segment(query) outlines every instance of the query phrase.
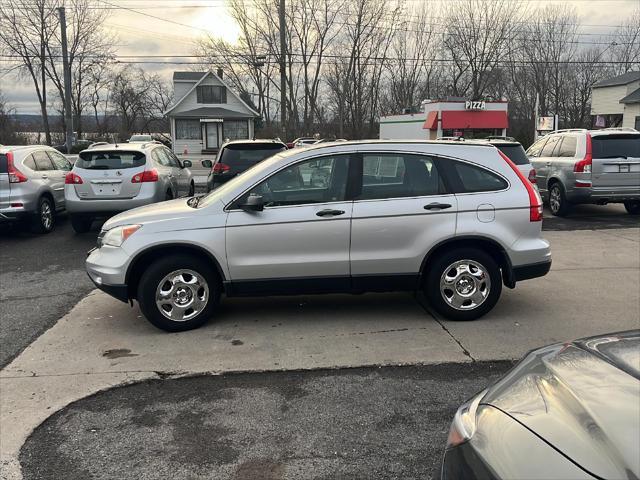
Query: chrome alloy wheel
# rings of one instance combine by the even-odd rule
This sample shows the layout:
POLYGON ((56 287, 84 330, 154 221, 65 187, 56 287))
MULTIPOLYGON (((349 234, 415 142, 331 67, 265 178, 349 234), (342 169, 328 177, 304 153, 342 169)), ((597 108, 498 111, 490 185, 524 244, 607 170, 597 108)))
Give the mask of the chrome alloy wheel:
POLYGON ((182 269, 171 272, 160 281, 156 291, 156 305, 160 312, 167 318, 173 321, 181 322, 190 320, 204 310, 209 300, 209 288, 207 283, 203 276, 192 270, 182 269))
POLYGON ((549 194, 549 204, 550 208, 553 213, 557 213, 560 209, 561 203, 561 196, 560 187, 556 185, 551 187, 549 194))
POLYGON ((490 293, 491 283, 489 274, 486 268, 481 264, 472 260, 459 260, 447 267, 441 277, 440 282, 440 291, 443 298, 448 305, 457 310, 472 310, 480 306, 486 299, 490 293))
POLYGON ((46 201, 42 202, 40 211, 41 223, 45 230, 51 230, 53 223, 53 215, 52 210, 50 204, 46 201))

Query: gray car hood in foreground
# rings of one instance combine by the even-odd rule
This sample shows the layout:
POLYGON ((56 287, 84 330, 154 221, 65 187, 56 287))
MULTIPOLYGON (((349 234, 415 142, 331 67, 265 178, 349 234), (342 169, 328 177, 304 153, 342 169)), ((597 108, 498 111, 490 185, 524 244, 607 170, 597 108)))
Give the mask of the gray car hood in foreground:
POLYGON ((634 479, 640 478, 640 350, 640 330, 587 339, 562 345, 555 345, 532 352, 505 377, 488 391, 481 403, 497 407, 528 428, 586 471, 601 478, 634 479))

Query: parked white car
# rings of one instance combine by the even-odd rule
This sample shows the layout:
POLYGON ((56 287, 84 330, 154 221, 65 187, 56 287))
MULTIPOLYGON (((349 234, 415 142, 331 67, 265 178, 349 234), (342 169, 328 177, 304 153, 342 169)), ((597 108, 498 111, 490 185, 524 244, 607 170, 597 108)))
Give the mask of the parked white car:
POLYGON ((284 151, 258 164, 204 196, 146 206, 117 215, 105 223, 96 247, 85 261, 89 276, 98 287, 123 301, 136 298, 145 316, 157 327, 173 332, 198 327, 214 315, 222 292, 228 296, 379 291, 423 291, 436 312, 451 320, 474 320, 491 310, 498 300, 503 284, 513 289, 517 282, 547 274, 551 264, 550 244, 541 238, 542 202, 535 188, 510 159, 490 144, 447 142, 394 142, 373 141, 330 144, 284 151))

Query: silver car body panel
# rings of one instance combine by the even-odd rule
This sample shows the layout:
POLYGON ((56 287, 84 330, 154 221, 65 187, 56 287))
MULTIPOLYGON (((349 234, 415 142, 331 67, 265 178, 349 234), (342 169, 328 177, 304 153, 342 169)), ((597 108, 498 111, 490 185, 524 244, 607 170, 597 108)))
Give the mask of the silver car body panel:
POLYGON ((128 267, 136 256, 153 247, 183 243, 200 247, 218 262, 225 281, 283 279, 419 273, 426 255, 440 243, 459 238, 484 238, 492 240, 505 251, 513 267, 551 262, 549 243, 541 238, 541 222, 530 222, 527 190, 520 179, 491 146, 466 146, 457 142, 375 142, 328 144, 283 152, 262 162, 210 193, 198 208, 190 208, 184 198, 139 208, 114 216, 103 225, 105 230, 128 224, 143 224, 119 249, 105 246, 92 252, 86 261, 91 278, 100 277, 102 282, 113 285, 126 285, 128 267), (359 152, 400 152, 451 158, 481 166, 498 174, 509 184, 502 192, 430 196, 395 199, 337 202, 279 207, 267 207, 261 212, 245 212, 232 207, 233 202, 270 175, 295 163, 326 155, 359 152), (346 212, 338 217, 317 217, 316 212, 328 207, 346 212), (433 202, 452 204, 451 209, 427 211, 423 206, 433 202))

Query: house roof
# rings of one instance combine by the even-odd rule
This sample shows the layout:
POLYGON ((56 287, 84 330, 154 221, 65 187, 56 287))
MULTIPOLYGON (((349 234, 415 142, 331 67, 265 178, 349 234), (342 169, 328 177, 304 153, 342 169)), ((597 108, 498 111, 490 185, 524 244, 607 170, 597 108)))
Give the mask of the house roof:
POLYGON ((254 118, 254 115, 253 115, 218 107, 200 107, 195 109, 176 113, 171 116, 178 118, 182 118, 186 117, 191 118, 212 117, 234 119, 241 119, 254 118))
POLYGON ((628 104, 640 103, 640 88, 638 88, 625 97, 621 99, 619 103, 628 104))
POLYGON ((196 82, 200 80, 207 72, 180 71, 173 72, 173 81, 180 80, 192 81, 196 82))
POLYGON ((621 75, 603 80, 595 84, 593 88, 605 87, 625 85, 631 83, 635 81, 640 80, 640 71, 632 71, 621 75))
MULTIPOLYGON (((166 110, 163 114, 170 116, 185 116, 181 114, 176 114, 170 115, 172 111, 186 99, 206 78, 210 75, 219 81, 222 85, 226 87, 227 91, 231 93, 251 114, 240 117, 238 118, 249 118, 258 117, 261 115, 254 110, 241 99, 240 96, 227 85, 224 80, 211 71, 206 72, 174 72, 176 73, 181 73, 183 74, 190 73, 202 75, 185 94, 179 99, 175 99, 175 103, 166 110)), ((218 108, 216 107, 201 107, 204 108, 218 108)))

